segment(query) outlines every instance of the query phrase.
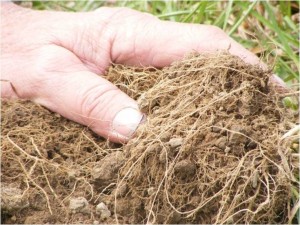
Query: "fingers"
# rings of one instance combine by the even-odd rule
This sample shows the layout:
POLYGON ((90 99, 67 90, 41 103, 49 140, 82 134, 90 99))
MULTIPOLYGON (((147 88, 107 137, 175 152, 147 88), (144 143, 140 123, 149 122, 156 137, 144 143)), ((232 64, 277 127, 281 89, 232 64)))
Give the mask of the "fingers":
MULTIPOLYGON (((258 64, 263 68, 267 68, 265 64, 254 54, 246 49, 241 45, 231 38, 222 30, 216 26, 181 23, 166 21, 162 21, 149 14, 125 8, 109 8, 101 7, 96 12, 83 16, 86 25, 83 30, 76 28, 70 29, 73 33, 61 37, 57 43, 73 52, 85 62, 89 68, 96 72, 99 67, 103 71, 107 68, 110 62, 139 66, 145 66, 164 67, 181 58, 189 52, 196 51, 201 53, 206 52, 215 52, 221 50, 227 50, 232 54, 241 58, 246 62, 252 64, 258 64), (102 59, 107 57, 107 61, 102 59), (82 48, 83 44, 86 48, 82 48)), ((73 18, 70 23, 74 25, 73 18)), ((61 34, 61 30, 57 33, 61 34)))
POLYGON ((168 65, 172 62, 181 58, 187 53, 192 51, 205 52, 214 52, 220 50, 229 50, 230 53, 238 56, 250 64, 259 64, 263 67, 266 67, 254 54, 247 50, 227 35, 219 28, 214 26, 180 23, 165 21, 161 21, 149 15, 131 10, 124 9, 118 13, 118 17, 114 17, 110 25, 117 28, 115 37, 112 46, 112 61, 119 63, 123 63, 135 65, 151 65, 157 67, 162 67, 168 65))

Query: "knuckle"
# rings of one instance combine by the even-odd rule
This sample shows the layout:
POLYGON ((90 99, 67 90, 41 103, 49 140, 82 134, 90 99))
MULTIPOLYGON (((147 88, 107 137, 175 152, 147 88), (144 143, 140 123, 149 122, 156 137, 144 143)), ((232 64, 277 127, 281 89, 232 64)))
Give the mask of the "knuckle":
POLYGON ((117 96, 118 96, 119 92, 119 90, 115 87, 107 87, 100 85, 96 85, 93 87, 91 87, 85 90, 81 93, 79 94, 81 111, 85 118, 89 121, 92 119, 95 119, 100 120, 99 115, 105 117, 106 112, 111 107, 109 107, 117 96))
POLYGON ((57 46, 45 46, 40 48, 38 52, 36 52, 36 56, 34 61, 35 63, 35 69, 38 73, 39 74, 45 74, 53 72, 59 72, 59 67, 62 70, 66 69, 65 68, 62 64, 70 63, 65 59, 69 58, 64 49, 57 46))

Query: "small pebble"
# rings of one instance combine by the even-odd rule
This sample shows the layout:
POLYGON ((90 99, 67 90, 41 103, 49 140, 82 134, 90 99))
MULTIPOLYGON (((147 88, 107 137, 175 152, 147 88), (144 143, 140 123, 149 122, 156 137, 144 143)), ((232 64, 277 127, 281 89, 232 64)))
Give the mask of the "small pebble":
POLYGON ((1 202, 1 213, 2 211, 8 214, 13 214, 17 211, 21 210, 29 206, 29 203, 28 198, 22 195, 22 190, 18 188, 10 186, 10 185, 3 183, 1 183, 1 190, 0 194, 1 202))
POLYGON ((160 135, 160 137, 161 141, 166 142, 169 140, 170 140, 170 138, 171 134, 167 132, 163 133, 160 135))
POLYGON ((147 192, 149 196, 150 196, 156 192, 154 191, 156 191, 154 187, 149 187, 151 188, 148 188, 147 192))
POLYGON ((163 152, 162 150, 159 156, 159 162, 162 163, 166 163, 167 158, 165 157, 167 157, 165 151, 164 149, 163 152))
POLYGON ((96 207, 96 214, 99 215, 100 215, 101 220, 103 220, 109 218, 111 216, 111 212, 108 209, 106 205, 103 202, 99 203, 96 207))
POLYGON ((118 185, 118 190, 116 194, 117 194, 117 197, 123 197, 127 194, 128 190, 128 186, 127 183, 125 183, 123 184, 119 186, 118 185))
POLYGON ((245 132, 243 129, 243 127, 238 125, 234 125, 230 127, 232 128, 230 129, 234 132, 231 132, 229 140, 230 142, 235 144, 238 143, 244 143, 247 139, 245 132))
POLYGON ((292 149, 295 150, 299 150, 299 143, 293 143, 292 145, 292 149))
POLYGON ((197 168, 195 164, 192 161, 188 160, 182 160, 178 162, 177 162, 174 167, 174 171, 177 177, 182 178, 180 179, 185 179, 190 177, 190 178, 194 176, 195 173, 197 168))
POLYGON ((216 140, 215 145, 216 146, 219 148, 224 150, 225 149, 226 149, 227 140, 226 137, 222 136, 224 137, 220 137, 220 138, 216 140))
POLYGON ((255 170, 255 171, 252 178, 252 186, 253 188, 257 188, 258 184, 259 174, 257 170, 255 170))
POLYGON ((76 170, 72 169, 71 169, 67 171, 69 178, 74 179, 76 176, 76 172, 77 174, 76 170))
POLYGON ((230 147, 226 146, 225 149, 225 153, 229 153, 231 149, 230 147))
POLYGON ((78 213, 89 213, 90 211, 88 201, 83 197, 76 197, 78 198, 73 198, 71 199, 69 204, 69 208, 73 214, 78 213))
POLYGON ((181 146, 183 142, 183 139, 181 138, 173 138, 167 143, 169 144, 171 148, 175 148, 181 146))
POLYGON ((15 215, 11 217, 11 219, 14 223, 16 220, 16 216, 15 215))

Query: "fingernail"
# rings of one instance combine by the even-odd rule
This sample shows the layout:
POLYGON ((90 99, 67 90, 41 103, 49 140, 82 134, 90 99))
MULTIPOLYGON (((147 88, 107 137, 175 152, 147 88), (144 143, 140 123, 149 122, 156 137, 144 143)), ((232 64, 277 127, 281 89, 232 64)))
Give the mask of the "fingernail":
POLYGON ((139 111, 137 109, 128 107, 129 108, 125 108, 118 112, 113 120, 112 126, 113 132, 114 133, 126 138, 131 138, 132 136, 135 132, 139 125, 142 121, 144 117, 144 115, 139 111))

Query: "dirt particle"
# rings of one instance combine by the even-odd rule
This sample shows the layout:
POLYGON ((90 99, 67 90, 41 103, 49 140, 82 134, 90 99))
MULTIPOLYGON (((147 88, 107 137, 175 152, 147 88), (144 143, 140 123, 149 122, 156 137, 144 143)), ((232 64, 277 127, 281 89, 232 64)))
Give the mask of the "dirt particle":
POLYGON ((17 219, 15 215, 14 214, 11 218, 11 219, 14 223, 17 219))
POLYGON ((180 179, 188 178, 193 177, 196 171, 196 165, 189 160, 182 160, 175 164, 174 171, 177 177, 181 178, 180 179))
POLYGON ((246 149, 248 150, 255 149, 257 147, 257 143, 253 141, 251 141, 246 145, 246 149))
POLYGON ((227 142, 227 138, 223 136, 221 137, 215 141, 215 146, 216 146, 221 149, 224 150, 226 147, 227 142))
POLYGON ((166 163, 167 159, 166 150, 162 150, 159 155, 159 162, 163 164, 166 163))
POLYGON ((101 161, 97 162, 96 166, 92 169, 92 174, 96 188, 100 190, 101 190, 114 181, 117 177, 119 168, 123 165, 124 161, 124 155, 121 151, 117 151, 108 155, 101 160, 101 161))
POLYGON ((104 220, 110 217, 111 216, 111 212, 109 211, 107 206, 102 202, 100 203, 96 206, 96 214, 99 215, 100 215, 100 219, 103 220, 104 220))
POLYGON ((123 183, 123 184, 118 185, 117 189, 115 191, 118 198, 123 197, 128 193, 128 185, 127 183, 123 183))
POLYGON ((172 138, 168 143, 172 150, 173 149, 174 149, 182 145, 183 141, 183 139, 179 137, 175 138, 172 138))
POLYGON ((161 149, 160 143, 155 143, 151 145, 146 149, 147 153, 147 154, 156 153, 160 151, 161 149))
POLYGON ((23 196, 21 189, 13 187, 8 186, 10 185, 2 184, 1 191, 1 210, 6 213, 11 214, 13 214, 20 210, 29 206, 29 203, 27 198, 23 196))
POLYGON ((257 188, 259 178, 259 174, 257 170, 256 169, 251 180, 252 182, 252 186, 253 188, 257 188))
POLYGON ((231 149, 230 147, 226 146, 224 151, 226 152, 224 153, 229 153, 231 149))
POLYGON ((160 137, 161 141, 166 142, 170 140, 172 133, 168 132, 165 132, 161 134, 160 137))
POLYGON ((179 223, 181 219, 181 215, 177 212, 172 212, 167 218, 166 220, 166 224, 177 224, 179 223))
POLYGON ((28 224, 54 224, 61 223, 60 220, 59 216, 55 215, 51 215, 49 212, 37 211, 34 214, 27 216, 23 222, 21 223, 28 224))
POLYGON ((152 187, 151 187, 147 189, 148 196, 149 196, 153 195, 156 191, 156 188, 152 187))
POLYGON ((245 128, 239 125, 233 125, 231 128, 232 131, 229 138, 230 143, 234 144, 239 143, 244 143, 247 139, 246 134, 244 129, 245 128))
POLYGON ((90 213, 90 210, 88 202, 84 197, 79 197, 75 198, 72 198, 70 199, 69 208, 73 214, 78 213, 82 213, 86 214, 90 213))
POLYGON ((293 143, 291 148, 296 151, 299 150, 299 143, 293 143))
POLYGON ((135 216, 136 212, 138 215, 138 211, 142 211, 143 204, 139 198, 133 198, 129 196, 125 198, 123 198, 118 200, 116 206, 115 204, 117 215, 127 218, 133 217, 132 218, 132 223, 137 223, 135 216))

